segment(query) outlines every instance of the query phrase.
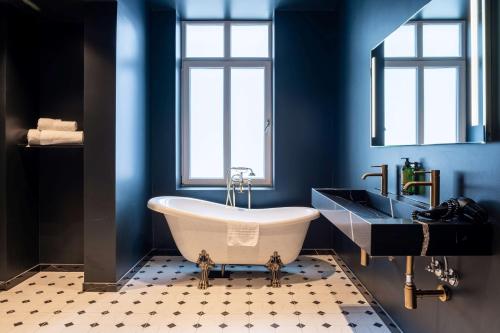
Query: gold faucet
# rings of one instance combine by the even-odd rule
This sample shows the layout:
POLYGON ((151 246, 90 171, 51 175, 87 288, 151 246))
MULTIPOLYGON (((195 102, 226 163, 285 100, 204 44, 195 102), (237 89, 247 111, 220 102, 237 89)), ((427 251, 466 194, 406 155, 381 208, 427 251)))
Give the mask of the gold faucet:
POLYGON ((387 196, 388 194, 388 189, 387 191, 388 185, 388 165, 386 164, 381 164, 383 165, 373 166, 370 167, 377 167, 381 168, 381 172, 379 173, 367 173, 363 174, 361 178, 364 180, 368 177, 381 177, 381 186, 380 190, 382 195, 387 196))
POLYGON ((403 188, 404 191, 408 190, 409 187, 414 186, 427 186, 431 187, 430 204, 431 208, 437 207, 440 203, 440 170, 433 170, 429 171, 415 171, 415 174, 431 174, 431 181, 411 181, 405 184, 403 188))

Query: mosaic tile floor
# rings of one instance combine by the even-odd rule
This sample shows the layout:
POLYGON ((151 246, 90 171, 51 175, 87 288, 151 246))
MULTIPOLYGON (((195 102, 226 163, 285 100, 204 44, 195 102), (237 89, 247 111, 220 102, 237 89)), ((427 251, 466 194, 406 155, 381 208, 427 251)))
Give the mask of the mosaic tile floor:
POLYGON ((288 333, 301 332, 376 333, 399 332, 382 311, 373 308, 331 255, 299 256, 297 261, 285 267, 281 288, 267 287, 269 275, 264 267, 232 266, 225 268, 232 272, 230 278, 215 278, 210 281, 212 286, 206 290, 197 290, 197 267, 177 256, 158 256, 149 261, 119 293, 82 292, 83 273, 41 272, 9 291, 0 292, 0 332, 101 332, 105 333, 118 332, 183 332, 225 332, 288 333))

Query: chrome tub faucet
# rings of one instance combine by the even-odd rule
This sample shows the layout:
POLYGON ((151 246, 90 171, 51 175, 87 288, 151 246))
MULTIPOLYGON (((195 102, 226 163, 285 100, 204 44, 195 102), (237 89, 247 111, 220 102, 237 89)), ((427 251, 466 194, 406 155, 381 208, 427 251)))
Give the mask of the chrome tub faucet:
POLYGON ((248 209, 251 209, 252 177, 255 177, 255 174, 251 168, 247 167, 231 167, 227 174, 226 181, 227 192, 226 201, 226 205, 236 207, 236 191, 243 193, 246 185, 246 187, 248 194, 248 209))

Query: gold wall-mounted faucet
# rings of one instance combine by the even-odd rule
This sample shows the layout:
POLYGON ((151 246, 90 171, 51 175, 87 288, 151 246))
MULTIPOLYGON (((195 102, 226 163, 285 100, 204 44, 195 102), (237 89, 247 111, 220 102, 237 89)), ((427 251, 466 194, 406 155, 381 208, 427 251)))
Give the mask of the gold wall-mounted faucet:
POLYGON ((415 174, 431 174, 431 181, 411 181, 405 184, 403 188, 406 191, 409 187, 414 186, 429 186, 431 189, 430 200, 430 204, 431 208, 437 207, 440 203, 440 170, 433 170, 429 171, 415 171, 415 174))
POLYGON ((381 168, 381 172, 379 173, 366 173, 362 175, 361 179, 365 180, 368 177, 381 177, 381 180, 380 191, 382 195, 387 196, 388 194, 388 165, 386 164, 381 164, 383 165, 373 166, 370 167, 377 167, 381 168))

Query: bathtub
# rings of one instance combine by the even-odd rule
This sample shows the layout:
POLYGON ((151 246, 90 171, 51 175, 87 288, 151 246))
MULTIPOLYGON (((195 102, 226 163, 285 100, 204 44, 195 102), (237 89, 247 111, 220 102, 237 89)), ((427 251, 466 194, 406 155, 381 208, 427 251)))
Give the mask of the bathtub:
POLYGON ((152 210, 164 214, 176 244, 182 255, 188 260, 196 263, 202 250, 206 251, 215 264, 265 265, 276 250, 280 254, 282 263, 286 265, 296 259, 302 247, 310 222, 318 218, 320 213, 315 209, 304 207, 288 207, 251 210, 219 204, 207 201, 183 197, 167 196, 150 199, 147 206, 152 210), (255 246, 227 246, 227 231, 230 223, 257 222, 259 226, 258 241, 255 246))

